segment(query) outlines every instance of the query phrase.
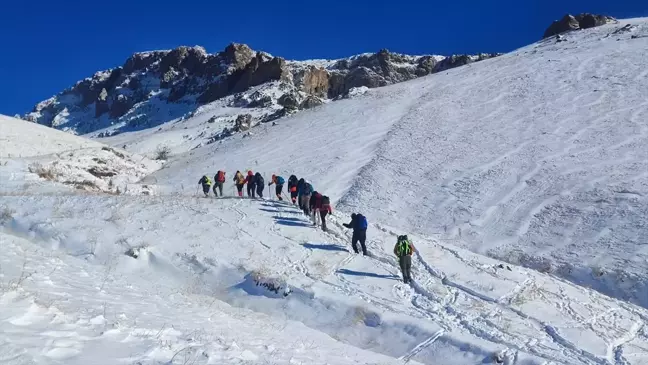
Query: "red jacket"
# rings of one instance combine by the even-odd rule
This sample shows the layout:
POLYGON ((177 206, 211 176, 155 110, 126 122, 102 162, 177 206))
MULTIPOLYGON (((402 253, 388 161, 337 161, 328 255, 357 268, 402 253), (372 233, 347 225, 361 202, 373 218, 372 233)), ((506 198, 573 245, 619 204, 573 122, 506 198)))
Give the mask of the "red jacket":
POLYGON ((311 209, 323 211, 324 210, 329 211, 327 212, 332 213, 332 209, 330 205, 331 204, 323 204, 322 202, 323 198, 323 194, 317 193, 311 196, 310 205, 311 209))

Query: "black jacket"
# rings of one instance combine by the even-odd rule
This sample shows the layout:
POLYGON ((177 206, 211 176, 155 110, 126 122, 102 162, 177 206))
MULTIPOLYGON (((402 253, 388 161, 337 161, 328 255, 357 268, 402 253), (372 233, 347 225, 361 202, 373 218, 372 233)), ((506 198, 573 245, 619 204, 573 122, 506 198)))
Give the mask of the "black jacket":
POLYGON ((289 189, 294 186, 297 186, 298 182, 298 180, 296 176, 295 175, 291 175, 288 180, 288 187, 289 189))
POLYGON ((254 176, 254 182, 257 186, 260 185, 264 185, 264 180, 261 174, 257 172, 254 176))

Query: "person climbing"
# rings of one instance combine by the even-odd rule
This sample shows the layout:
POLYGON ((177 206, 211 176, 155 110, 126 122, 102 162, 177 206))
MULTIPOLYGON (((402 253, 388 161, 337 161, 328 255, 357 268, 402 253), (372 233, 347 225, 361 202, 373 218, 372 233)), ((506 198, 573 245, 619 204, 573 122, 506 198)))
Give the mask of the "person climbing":
POLYGON ((212 183, 210 179, 205 175, 199 180, 198 184, 202 184, 203 191, 205 195, 205 197, 208 197, 212 183))
POLYGON ((402 272, 404 284, 411 282, 411 257, 414 251, 415 253, 415 248, 409 239, 407 235, 398 235, 397 242, 394 248, 394 253, 399 259, 399 264, 402 272))
POLYGON ((237 170, 233 179, 234 182, 236 186, 238 192, 238 196, 241 197, 243 196, 243 188, 245 184, 246 180, 242 173, 241 172, 237 170))
POLYGON ((352 242, 352 247, 355 253, 359 253, 357 246, 358 241, 360 244, 362 249, 363 255, 367 256, 366 243, 366 232, 368 225, 366 217, 361 214, 352 213, 351 216, 352 219, 351 222, 342 224, 347 228, 353 229, 352 242))
POLYGON ((303 210, 304 209, 302 204, 301 195, 300 193, 303 187, 304 183, 304 179, 302 178, 300 178, 297 184, 297 199, 300 210, 303 210))
POLYGON ((218 189, 222 198, 223 196, 223 185, 226 179, 225 175, 225 171, 219 170, 215 176, 214 178, 215 182, 213 187, 213 191, 215 196, 218 197, 217 191, 217 187, 218 189))
POLYGON ((332 214, 332 208, 330 203, 330 199, 328 196, 324 195, 322 197, 320 210, 322 230, 326 232, 327 232, 326 221, 326 217, 328 214, 332 214))
POLYGON ((294 175, 291 175, 288 180, 288 190, 290 193, 291 200, 293 204, 296 204, 298 194, 297 193, 298 178, 294 175))
POLYGON ((247 184, 247 193, 248 197, 253 197, 254 199, 256 190, 255 176, 251 170, 248 170, 247 175, 245 181, 247 184))
POLYGON ((284 178, 280 176, 273 174, 272 177, 272 181, 267 185, 269 186, 273 184, 277 185, 275 190, 277 198, 281 201, 283 200, 282 195, 283 186, 285 182, 284 178))
POLYGON ((313 191, 313 187, 309 181, 305 180, 301 187, 301 190, 298 190, 298 194, 300 201, 301 206, 303 211, 306 216, 310 216, 310 201, 311 195, 313 191))
POLYGON ((255 175, 256 192, 259 198, 263 198, 263 193, 265 186, 264 179, 262 175, 258 172, 255 175))
POLYGON ((314 191, 311 195, 309 202, 309 209, 311 213, 311 219, 315 227, 319 226, 319 222, 321 218, 320 214, 320 210, 322 205, 322 196, 318 191, 314 191))

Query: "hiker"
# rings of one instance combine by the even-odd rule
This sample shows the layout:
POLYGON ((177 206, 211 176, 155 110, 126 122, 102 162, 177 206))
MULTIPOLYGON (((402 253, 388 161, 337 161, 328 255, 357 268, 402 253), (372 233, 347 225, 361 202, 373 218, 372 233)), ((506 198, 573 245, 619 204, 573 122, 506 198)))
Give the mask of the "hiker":
POLYGON ((300 200, 300 204, 305 215, 310 217, 310 201, 311 195, 313 191, 313 187, 309 181, 305 180, 301 186, 301 190, 298 190, 298 196, 300 200))
POLYGON ((332 213, 330 202, 329 198, 324 196, 318 192, 315 191, 311 196, 309 206, 312 215, 311 217, 314 226, 319 226, 321 221, 322 230, 326 231, 326 227, 325 218, 328 213, 332 213))
POLYGON ((256 192, 259 198, 263 198, 263 192, 265 187, 264 180, 263 176, 258 172, 255 174, 256 192))
POLYGON ((322 197, 320 210, 321 220, 322 230, 326 232, 327 232, 326 221, 326 217, 328 214, 332 214, 332 208, 330 203, 330 199, 328 196, 324 195, 322 197))
POLYGON ((361 214, 352 213, 351 216, 352 220, 348 223, 342 224, 347 228, 353 229, 352 242, 352 247, 355 253, 359 253, 357 246, 357 244, 359 241, 362 249, 363 255, 367 256, 366 243, 366 232, 368 225, 366 218, 361 214))
POLYGON ((293 204, 296 204, 298 194, 297 193, 298 178, 294 175, 291 175, 288 180, 288 190, 290 193, 291 200, 293 204))
POLYGON ((247 184, 247 193, 248 197, 255 197, 256 185, 255 180, 255 176, 251 170, 248 170, 247 175, 245 181, 247 184))
POLYGON ((304 178, 300 178, 298 181, 297 186, 297 199, 299 207, 299 209, 303 211, 304 208, 303 207, 300 193, 303 187, 304 183, 304 178))
POLYGON ((245 184, 245 178, 241 172, 237 170, 237 171, 233 179, 234 182, 236 186, 238 192, 238 196, 241 197, 243 196, 243 188, 245 184))
POLYGON ((208 197, 209 196, 209 192, 212 184, 211 180, 205 175, 199 180, 198 184, 202 184, 203 191, 205 195, 205 197, 208 197))
POLYGON ((394 248, 394 253, 399 259, 399 264, 402 272, 404 284, 411 282, 411 257, 414 251, 415 253, 415 248, 409 239, 407 235, 398 235, 397 242, 394 248))
POLYGON ((311 215, 312 216, 310 217, 313 222, 313 226, 318 226, 318 222, 320 218, 319 212, 321 207, 321 200, 322 196, 319 192, 315 191, 311 194, 311 196, 309 200, 309 208, 311 215))
POLYGON ((225 175, 225 171, 219 170, 215 176, 214 178, 215 182, 213 187, 213 191, 215 196, 218 197, 217 188, 218 188, 221 197, 223 197, 223 185, 226 179, 225 175))
POLYGON ((272 177, 272 181, 267 185, 269 186, 273 184, 277 185, 276 186, 275 192, 278 199, 278 200, 283 201, 282 194, 283 185, 285 182, 284 178, 280 176, 273 174, 272 177))

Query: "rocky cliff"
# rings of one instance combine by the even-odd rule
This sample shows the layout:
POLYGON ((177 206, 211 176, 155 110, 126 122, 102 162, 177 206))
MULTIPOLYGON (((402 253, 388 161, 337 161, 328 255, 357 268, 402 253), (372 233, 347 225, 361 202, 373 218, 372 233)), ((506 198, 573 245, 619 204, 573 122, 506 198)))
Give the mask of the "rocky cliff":
POLYGON ((612 17, 604 15, 599 15, 587 13, 583 13, 575 16, 567 13, 562 19, 554 21, 545 31, 543 38, 547 38, 555 35, 569 31, 592 28, 611 23, 616 21, 616 19, 612 17))
POLYGON ((315 107, 327 101, 343 97, 352 89, 361 87, 374 88, 408 80, 493 57, 498 54, 438 56, 408 56, 382 50, 374 54, 363 54, 340 60, 290 61, 262 52, 255 51, 243 44, 231 44, 220 52, 211 55, 201 47, 179 47, 173 50, 136 53, 127 59, 122 66, 100 72, 79 82, 55 96, 36 105, 32 111, 22 118, 41 124, 79 134, 104 131, 100 136, 116 134, 125 131, 149 128, 183 116, 200 106, 228 97, 230 107, 268 108, 268 116, 262 121, 268 121, 297 110, 315 107), (250 95, 244 93, 255 86, 274 84, 272 92, 256 92, 250 95))

